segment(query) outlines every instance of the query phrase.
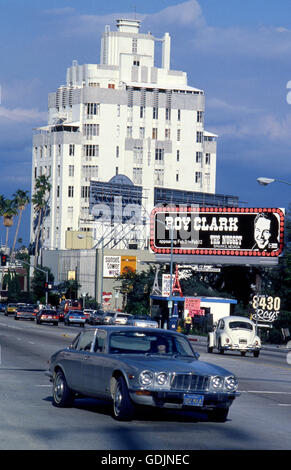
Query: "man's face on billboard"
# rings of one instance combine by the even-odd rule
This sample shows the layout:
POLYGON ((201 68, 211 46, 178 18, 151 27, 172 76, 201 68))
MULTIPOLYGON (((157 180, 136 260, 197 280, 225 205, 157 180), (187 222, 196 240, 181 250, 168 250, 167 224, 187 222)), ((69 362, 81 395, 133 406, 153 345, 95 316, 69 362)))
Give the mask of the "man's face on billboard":
POLYGON ((271 234, 270 229, 271 221, 265 218, 261 217, 260 217, 255 224, 254 231, 254 237, 257 244, 260 249, 264 249, 267 245, 271 234))

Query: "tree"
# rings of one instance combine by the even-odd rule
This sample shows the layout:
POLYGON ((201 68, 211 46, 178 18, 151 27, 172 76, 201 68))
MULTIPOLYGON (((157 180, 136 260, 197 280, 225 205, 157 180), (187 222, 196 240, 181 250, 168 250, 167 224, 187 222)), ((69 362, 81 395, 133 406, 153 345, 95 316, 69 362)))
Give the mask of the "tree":
POLYGON ((16 242, 18 236, 22 215, 23 211, 24 211, 26 206, 29 202, 30 200, 28 195, 28 191, 18 190, 13 194, 15 205, 18 211, 18 221, 11 252, 11 257, 12 261, 14 258, 14 254, 16 242))
POLYGON ((17 209, 13 200, 8 199, 4 199, 4 201, 2 201, 1 214, 3 217, 3 222, 6 229, 5 248, 5 252, 6 252, 8 245, 9 229, 13 224, 13 217, 18 214, 17 213, 17 209))
POLYGON ((39 249, 39 241, 43 223, 45 219, 47 212, 47 207, 50 193, 51 185, 49 182, 49 178, 43 175, 36 178, 35 183, 35 192, 31 198, 34 209, 35 214, 37 221, 35 240, 35 249, 34 266, 36 266, 38 261, 39 249))

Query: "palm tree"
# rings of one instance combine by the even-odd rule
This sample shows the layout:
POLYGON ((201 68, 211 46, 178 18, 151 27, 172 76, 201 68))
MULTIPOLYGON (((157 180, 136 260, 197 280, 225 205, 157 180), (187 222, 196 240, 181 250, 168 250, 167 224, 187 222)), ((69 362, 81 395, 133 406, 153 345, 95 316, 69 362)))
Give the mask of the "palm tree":
POLYGON ((35 188, 36 192, 33 195, 31 199, 37 219, 37 223, 35 241, 35 249, 34 266, 37 266, 39 246, 39 240, 41 231, 41 227, 46 215, 46 210, 49 197, 49 193, 51 188, 51 184, 49 183, 48 178, 44 175, 37 177, 35 183, 35 188))
POLYGON ((5 251, 6 253, 7 249, 8 245, 9 229, 13 224, 13 217, 18 214, 17 213, 17 209, 14 201, 9 199, 4 199, 4 204, 2 208, 1 213, 3 217, 4 226, 6 227, 5 251))
POLYGON ((28 194, 28 191, 18 190, 13 195, 15 204, 17 208, 19 216, 18 217, 18 221, 16 230, 13 243, 11 254, 11 258, 13 261, 16 242, 18 235, 19 230, 22 216, 22 214, 26 206, 30 201, 28 194))

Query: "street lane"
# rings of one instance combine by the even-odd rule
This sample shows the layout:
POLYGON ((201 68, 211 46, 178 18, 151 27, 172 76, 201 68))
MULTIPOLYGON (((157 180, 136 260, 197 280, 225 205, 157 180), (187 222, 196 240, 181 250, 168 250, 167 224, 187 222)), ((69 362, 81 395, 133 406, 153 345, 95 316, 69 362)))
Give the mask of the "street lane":
POLYGON ((16 322, 13 318, 0 316, 0 344, 1 348, 0 385, 1 400, 0 449, 46 449, 50 450, 69 449, 140 450, 233 449, 290 449, 291 413, 291 368, 286 359, 286 353, 263 351, 259 358, 229 353, 223 355, 206 353, 206 343, 194 342, 196 350, 201 354, 200 360, 217 364, 235 373, 239 377, 241 395, 232 405, 227 423, 208 422, 205 414, 160 410, 141 410, 131 423, 119 423, 112 418, 110 404, 97 400, 88 399, 76 400, 74 407, 67 409, 58 409, 52 406, 51 397, 51 385, 44 374, 49 356, 58 349, 69 344, 81 328, 77 327, 65 327, 61 324, 57 327, 49 325, 39 325, 23 321, 16 322))

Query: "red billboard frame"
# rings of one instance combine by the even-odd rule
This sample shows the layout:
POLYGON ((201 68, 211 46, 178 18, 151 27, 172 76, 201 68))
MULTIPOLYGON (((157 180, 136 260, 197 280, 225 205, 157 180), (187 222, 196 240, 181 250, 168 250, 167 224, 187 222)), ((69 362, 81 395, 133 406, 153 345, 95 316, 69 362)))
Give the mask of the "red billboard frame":
POLYGON ((285 217, 284 210, 279 208, 252 208, 230 207, 215 207, 167 206, 162 207, 158 206, 152 210, 150 218, 150 247, 153 252, 157 254, 192 255, 240 256, 263 257, 267 257, 276 258, 282 254, 284 245, 284 225, 285 217), (172 251, 170 247, 163 248, 155 246, 155 237, 157 221, 155 220, 158 213, 175 213, 177 214, 202 213, 206 215, 215 214, 219 215, 242 214, 251 214, 255 216, 259 214, 276 214, 278 219, 278 248, 272 251, 248 249, 237 249, 201 248, 178 248, 174 246, 172 251))

